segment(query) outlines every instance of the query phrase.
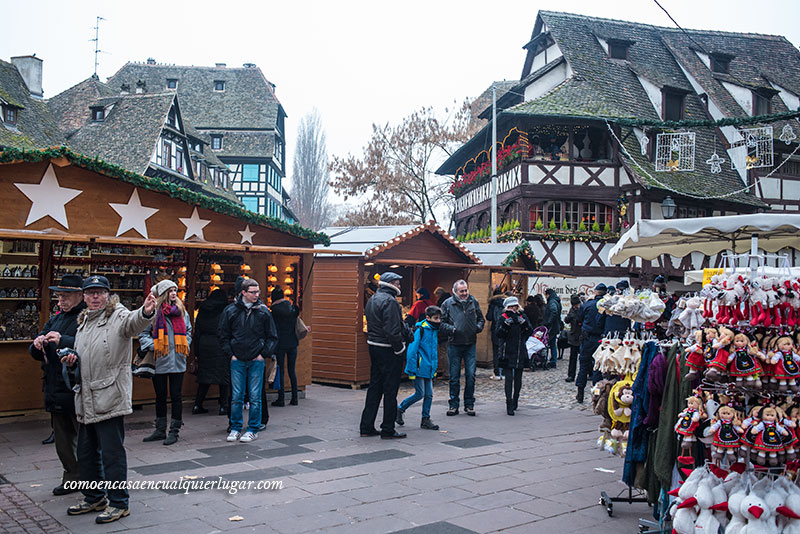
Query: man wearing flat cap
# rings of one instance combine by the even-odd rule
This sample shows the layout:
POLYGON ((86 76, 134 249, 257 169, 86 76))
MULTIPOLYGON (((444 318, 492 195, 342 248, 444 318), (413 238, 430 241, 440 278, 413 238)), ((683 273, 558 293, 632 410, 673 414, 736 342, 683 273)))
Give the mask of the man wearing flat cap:
POLYGON ((397 413, 397 393, 402 372, 406 362, 405 353, 408 328, 402 318, 402 310, 396 298, 401 294, 400 284, 401 276, 392 272, 385 272, 380 277, 376 293, 370 298, 365 307, 368 336, 367 340, 371 366, 370 373, 370 382, 360 423, 360 433, 362 437, 379 435, 384 439, 405 438, 406 434, 395 431, 395 424, 397 413), (383 399, 383 419, 380 432, 374 426, 381 399, 383 399))
POLYGON ((597 308, 597 302, 606 295, 607 287, 604 283, 599 283, 594 290, 594 298, 585 302, 578 314, 578 321, 581 325, 581 345, 579 359, 579 371, 575 383, 578 389, 576 399, 579 404, 584 402, 584 390, 590 375, 595 384, 600 378, 600 372, 594 373, 594 364, 593 355, 598 346, 604 330, 605 315, 600 313, 597 308))
POLYGON ((64 482, 79 480, 77 457, 78 422, 75 415, 74 394, 67 385, 62 375, 62 366, 56 350, 67 348, 74 348, 78 314, 87 306, 83 302, 81 277, 74 274, 66 274, 58 285, 48 287, 58 301, 59 312, 52 316, 30 346, 29 350, 32 357, 40 362, 43 371, 45 408, 52 416, 56 452, 64 470, 61 484, 53 489, 53 495, 64 495, 78 490, 65 488, 64 482))

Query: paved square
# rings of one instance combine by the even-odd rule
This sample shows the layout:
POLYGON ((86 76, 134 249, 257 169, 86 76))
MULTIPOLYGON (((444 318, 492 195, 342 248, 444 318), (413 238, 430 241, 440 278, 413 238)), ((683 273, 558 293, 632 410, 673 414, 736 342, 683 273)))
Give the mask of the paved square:
MULTIPOLYGON (((522 404, 514 417, 506 416, 504 401, 478 396, 477 417, 445 417, 446 404, 434 405, 432 417, 441 427, 440 432, 424 430, 411 423, 419 414, 419 405, 407 412, 407 439, 393 440, 359 436, 358 427, 365 391, 311 385, 300 405, 272 409, 269 426, 253 443, 226 443, 226 417, 190 414, 190 404, 185 404, 184 426, 177 444, 167 447, 158 442, 144 444, 141 439, 152 431, 153 409, 150 405, 126 418, 126 439, 130 480, 139 481, 241 483, 280 482, 283 489, 210 489, 186 491, 178 488, 131 491, 131 515, 111 525, 95 525, 94 514, 69 518, 65 508, 79 500, 80 494, 56 497, 50 492, 60 481, 61 469, 53 446, 39 443, 50 432, 46 415, 11 418, 0 421, 0 484, 15 500, 6 499, 7 508, 24 507, 24 512, 0 514, 0 530, 36 531, 37 521, 54 531, 89 533, 112 532, 190 532, 200 534, 224 531, 246 531, 286 533, 357 533, 460 534, 501 532, 505 534, 540 532, 551 534, 582 532, 599 534, 635 531, 638 517, 651 518, 651 511, 645 504, 616 504, 613 518, 597 503, 601 489, 615 495, 621 490, 622 460, 595 449, 597 418, 582 409, 543 408, 526 373, 530 401, 522 404)), ((477 391, 488 391, 495 384, 479 372, 477 391)), ((402 385, 400 399, 412 390, 408 383, 402 385)))

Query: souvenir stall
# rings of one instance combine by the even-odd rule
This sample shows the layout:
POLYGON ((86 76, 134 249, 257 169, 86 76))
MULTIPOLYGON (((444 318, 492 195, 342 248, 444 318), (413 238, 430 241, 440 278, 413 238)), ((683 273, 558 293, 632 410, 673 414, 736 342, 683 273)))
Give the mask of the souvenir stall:
MULTIPOLYGON (((795 481, 797 468, 800 361, 797 345, 800 340, 800 280, 790 267, 794 249, 779 255, 763 254, 762 250, 776 251, 799 245, 800 216, 764 215, 673 221, 640 221, 642 227, 623 237, 611 253, 612 260, 622 261, 636 254, 648 260, 665 253, 680 256, 695 252, 711 254, 744 248, 744 238, 751 244, 751 253, 743 255, 727 254, 721 272, 708 273, 702 292, 688 297, 684 308, 676 307, 670 322, 672 339, 647 343, 634 373, 628 372, 636 358, 627 356, 629 349, 614 347, 615 340, 603 340, 595 356, 613 386, 601 381, 595 388, 595 412, 605 416, 597 446, 625 455, 623 481, 657 507, 658 523, 640 521, 641 530, 686 533, 704 531, 740 532, 742 525, 759 532, 785 532, 790 522, 800 518, 800 499, 795 481), (616 448, 607 445, 616 438, 619 443, 616 448), (681 239, 676 226, 687 232, 681 239), (763 267, 770 262, 777 273, 763 267)), ((607 307, 624 313, 635 307, 634 299, 607 303, 607 307)), ((611 515, 614 500, 603 494, 600 499, 611 515)))
MULTIPOLYGON (((478 300, 485 315, 489 303, 495 288, 500 288, 508 294, 515 294, 523 305, 536 280, 540 278, 575 278, 570 275, 542 271, 528 241, 524 240, 519 242, 491 243, 467 243, 466 245, 482 262, 483 268, 474 270, 470 276, 470 292, 478 300)), ((491 336, 488 323, 483 332, 479 334, 476 346, 476 355, 477 365, 483 367, 492 367, 493 360, 491 336)), ((568 309, 568 303, 561 303, 568 309)))
MULTIPOLYGON (((112 165, 61 148, 36 151, 9 151, 0 153, 0 267, 0 409, 4 415, 42 408, 41 370, 28 353, 29 344, 50 315, 56 311, 56 303, 49 290, 66 273, 105 275, 123 304, 130 307, 139 306, 152 285, 165 278, 173 278, 192 318, 211 289, 223 288, 232 299, 235 279, 239 274, 258 279, 268 298, 270 285, 280 285, 287 297, 299 303, 304 321, 311 322, 311 291, 307 284, 314 243, 327 243, 327 236, 247 211, 229 200, 211 197, 158 179, 143 177, 112 165)), ((297 372, 301 388, 310 383, 310 341, 302 342, 297 372)), ((146 402, 154 397, 151 381, 135 380, 134 402, 146 402)), ((195 380, 186 377, 185 396, 194 394, 195 380)))
MULTIPOLYGON (((341 384, 359 387, 369 382, 370 366, 366 337, 365 303, 378 287, 376 277, 389 270, 401 275, 401 305, 405 316, 417 298, 415 292, 419 288, 426 288, 435 304, 434 288, 441 287, 450 294, 454 281, 468 278, 471 270, 481 267, 481 262, 473 253, 433 222, 418 226, 327 228, 323 231, 331 237, 331 247, 350 251, 351 256, 343 256, 327 248, 318 246, 311 281, 315 297, 315 309, 312 350, 314 364, 311 377, 315 382, 341 384)), ((440 353, 440 373, 446 366, 446 360, 440 353)))

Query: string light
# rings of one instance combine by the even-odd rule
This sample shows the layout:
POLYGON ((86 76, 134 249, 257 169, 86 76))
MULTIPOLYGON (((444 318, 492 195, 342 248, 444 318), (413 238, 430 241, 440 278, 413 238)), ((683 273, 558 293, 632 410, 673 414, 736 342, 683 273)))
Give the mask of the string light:
POLYGON ((687 197, 701 200, 724 199, 748 191, 753 188, 763 180, 769 178, 776 172, 800 150, 800 144, 776 167, 772 171, 766 175, 758 178, 753 184, 731 192, 720 195, 702 196, 677 190, 668 186, 655 178, 642 167, 628 152, 624 145, 616 135, 609 122, 605 121, 607 127, 611 135, 620 147, 623 153, 642 173, 645 176, 657 184, 662 189, 687 197))

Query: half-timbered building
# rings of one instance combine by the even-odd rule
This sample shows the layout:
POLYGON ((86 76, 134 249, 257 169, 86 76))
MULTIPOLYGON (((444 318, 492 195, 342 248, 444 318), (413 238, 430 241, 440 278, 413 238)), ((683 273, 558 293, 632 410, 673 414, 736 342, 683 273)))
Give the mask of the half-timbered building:
MULTIPOLYGON (((630 224, 641 218, 690 217, 800 209, 800 158, 788 157, 797 146, 797 121, 746 124, 749 117, 797 110, 800 105, 800 52, 781 36, 676 29, 541 10, 537 16, 519 81, 511 87, 499 86, 497 97, 498 221, 519 221, 519 232, 530 241, 543 269, 588 277, 630 277, 634 285, 645 285, 659 272, 678 279, 683 269, 703 267, 716 260, 697 255, 685 258, 663 257, 651 263, 635 259, 620 267, 607 264, 607 251, 630 224), (663 121, 710 120, 740 118, 742 125, 665 129, 663 121), (755 150, 743 128, 772 126, 755 150), (665 147, 663 133, 674 134, 665 147)), ((466 240, 490 225, 491 179, 489 152, 491 141, 490 122, 446 161, 436 172, 454 176, 455 234, 466 240)), ((480 116, 491 120, 491 105, 480 116)))

